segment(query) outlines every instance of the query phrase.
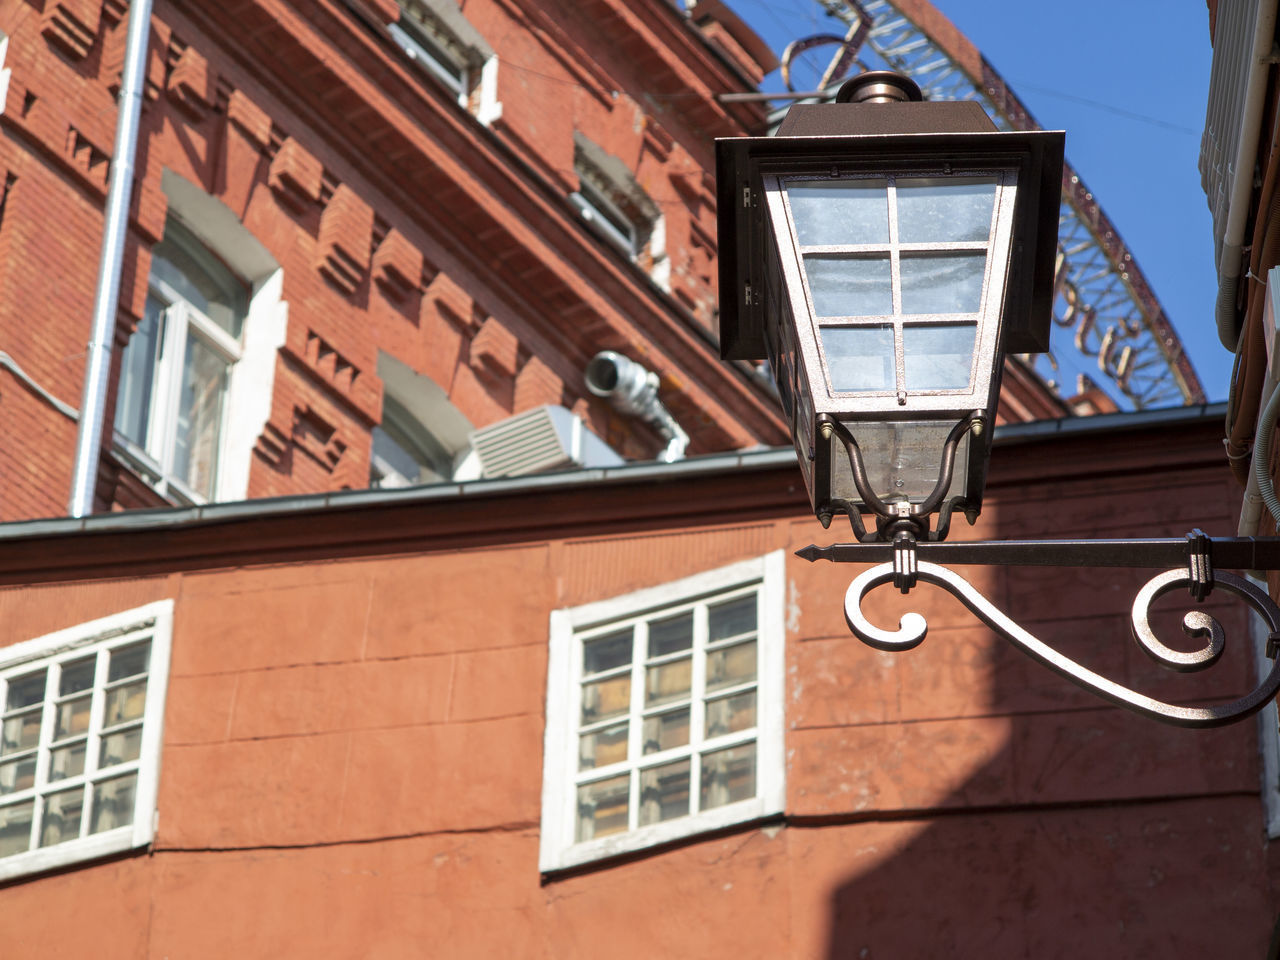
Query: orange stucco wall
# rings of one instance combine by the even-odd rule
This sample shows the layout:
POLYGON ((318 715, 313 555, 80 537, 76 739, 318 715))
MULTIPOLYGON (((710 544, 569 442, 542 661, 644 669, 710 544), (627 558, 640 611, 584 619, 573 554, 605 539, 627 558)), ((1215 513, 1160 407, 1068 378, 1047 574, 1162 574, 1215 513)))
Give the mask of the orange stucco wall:
MULTIPOLYGON (((149 851, 0 887, 0 941, 12 957, 89 954, 102 957, 354 956, 365 957, 1006 957, 1261 956, 1276 905, 1275 873, 1263 836, 1257 749, 1251 723, 1212 732, 1174 730, 1107 707, 1012 651, 939 590, 921 586, 908 598, 874 594, 878 623, 914 608, 929 618, 929 639, 909 654, 879 654, 850 637, 840 607, 851 569, 787 558, 786 817, 543 882, 537 870, 548 615, 553 608, 609 597, 754 555, 834 539, 795 509, 759 509, 741 523, 624 521, 558 538, 514 537, 506 545, 343 557, 336 525, 331 549, 313 546, 292 561, 93 580, 72 578, 0 589, 0 638, 5 644, 167 596, 176 603, 156 842, 149 851)), ((974 535, 1179 535, 1193 524, 1224 533, 1228 482, 1197 440, 1155 433, 1143 442, 1165 450, 1160 470, 1126 468, 1145 448, 1131 437, 1080 445, 997 449, 987 509, 974 535)), ((1206 603, 1228 629, 1228 659, 1204 679, 1165 679, 1129 641, 1123 618, 1140 576, 1106 571, 973 571, 971 580, 1036 633, 1099 669, 1156 695, 1194 699, 1238 695, 1248 680, 1240 613, 1221 595, 1206 603)), ((774 471, 757 482, 775 504, 798 500, 791 471, 774 471)), ((674 484, 629 492, 678 513, 690 488, 674 484)))

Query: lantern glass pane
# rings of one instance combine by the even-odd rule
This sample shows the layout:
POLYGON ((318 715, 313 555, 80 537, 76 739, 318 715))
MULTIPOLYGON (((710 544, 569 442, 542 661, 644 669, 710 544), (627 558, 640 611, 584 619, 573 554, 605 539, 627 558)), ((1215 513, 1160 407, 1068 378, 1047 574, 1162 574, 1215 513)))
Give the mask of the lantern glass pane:
POLYGON ((833 392, 893 391, 896 386, 896 370, 893 327, 887 325, 849 327, 821 327, 820 331, 827 362, 829 382, 833 392))
POLYGON ((973 359, 976 324, 947 324, 905 325, 903 332, 905 384, 908 391, 959 390, 968 389, 973 359))
POLYGON ((889 257, 861 257, 805 256, 804 263, 816 315, 822 317, 885 316, 893 314, 892 285, 889 257))
POLYGON ((973 178, 939 178, 901 179, 897 181, 897 197, 899 240, 903 243, 933 243, 963 241, 986 241, 990 234, 997 178, 991 177, 973 178))
POLYGON ((973 314, 978 312, 981 305, 986 259, 986 253, 976 252, 902 257, 900 263, 902 309, 904 314, 973 314))
MULTIPOLYGON (((936 421, 861 422, 847 424, 859 445, 868 479, 874 492, 883 499, 891 501, 905 499, 917 502, 930 495, 938 481, 945 441, 956 421, 936 421)), ((859 500, 843 447, 839 445, 832 453, 832 494, 850 500, 859 500)), ((958 448, 953 471, 952 494, 959 493, 967 473, 967 435, 958 448)))
POLYGON ((887 244, 889 240, 887 192, 887 181, 880 179, 866 180, 820 181, 790 182, 787 189, 798 240, 801 245, 887 244))

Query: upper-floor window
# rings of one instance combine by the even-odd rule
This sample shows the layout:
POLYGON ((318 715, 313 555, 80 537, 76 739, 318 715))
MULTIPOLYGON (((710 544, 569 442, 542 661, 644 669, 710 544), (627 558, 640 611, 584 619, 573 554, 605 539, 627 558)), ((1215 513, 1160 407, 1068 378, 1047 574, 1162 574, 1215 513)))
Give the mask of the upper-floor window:
POLYGON ((780 552, 611 600, 552 613, 551 625, 540 867, 545 873, 780 812, 783 802, 783 557, 780 552))
POLYGON ((177 219, 167 221, 163 240, 153 250, 145 313, 123 354, 115 423, 115 429, 149 459, 160 480, 188 498, 212 499, 222 449, 223 427, 230 369, 241 358, 241 337, 250 288, 177 219))
POLYGON ((144 315, 122 354, 114 426, 114 454, 169 500, 182 503, 245 498, 253 447, 269 417, 277 353, 285 338, 286 312, 281 296, 284 278, 277 262, 228 207, 181 177, 166 169, 161 178, 170 213, 161 242, 153 247, 144 315))
POLYGON ((172 621, 172 601, 163 601, 0 650, 0 880, 143 846, 153 838, 156 789, 172 621))
POLYGON ((496 102, 496 92, 492 88, 496 83, 496 59, 487 42, 466 20, 455 0, 399 0, 400 18, 388 27, 390 36, 409 58, 453 92, 461 105, 476 111, 483 123, 500 115, 500 107, 496 102))
POLYGON ((383 385, 382 421, 373 428, 370 463, 370 487, 393 488, 417 484, 474 478, 476 467, 470 448, 471 424, 449 400, 447 394, 429 377, 417 373, 397 358, 380 353, 377 370, 383 385))
POLYGON ((647 271, 664 287, 667 269, 663 218, 658 207, 639 184, 622 159, 611 155, 580 133, 575 133, 575 172, 580 186, 569 198, 586 222, 597 234, 647 271))

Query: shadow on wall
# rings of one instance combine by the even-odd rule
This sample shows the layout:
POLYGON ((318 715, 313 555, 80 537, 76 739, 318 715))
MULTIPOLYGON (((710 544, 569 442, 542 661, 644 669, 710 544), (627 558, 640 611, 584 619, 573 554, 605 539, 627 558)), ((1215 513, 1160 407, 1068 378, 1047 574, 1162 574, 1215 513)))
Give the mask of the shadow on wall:
MULTIPOLYGON (((824 826, 822 844, 842 849, 845 876, 831 895, 826 957, 832 960, 876 960, 943 956, 951 958, 1264 957, 1276 908, 1264 845, 1253 722, 1213 731, 1178 730, 1109 706, 1029 659, 979 624, 954 627, 948 614, 917 650, 903 654, 913 665, 882 670, 885 681, 930 686, 926 696, 898 690, 899 715, 883 725, 881 756, 870 810, 852 812, 843 826, 824 826), (869 869, 847 873, 849 865, 877 846, 894 850, 869 869), (955 770, 970 771, 950 787, 920 785, 955 770), (1003 724, 1008 736, 982 751, 994 723, 1003 724)), ((1192 676, 1170 674, 1148 659, 1129 636, 1128 617, 1133 595, 1153 572, 1035 569, 980 571, 963 569, 995 603, 1034 634, 1092 669, 1166 701, 1203 702, 1239 696, 1252 678, 1243 611, 1221 592, 1204 604, 1227 630, 1227 653, 1215 669, 1192 676)), ((1157 498, 1136 495, 1123 528, 1086 520, 1073 526, 1063 518, 1090 515, 1061 502, 1061 488, 1053 504, 1020 490, 991 503, 977 529, 953 531, 953 537, 1055 537, 1182 536, 1181 520, 1163 513, 1170 491, 1157 498)), ((939 610, 936 595, 899 597, 887 586, 894 612, 881 596, 867 608, 873 622, 889 627, 908 609, 939 610)), ((1184 596, 1170 595, 1152 620, 1159 637, 1179 650, 1197 647, 1179 628, 1184 596)), ((1224 515, 1205 528, 1221 536, 1233 526, 1224 515)))

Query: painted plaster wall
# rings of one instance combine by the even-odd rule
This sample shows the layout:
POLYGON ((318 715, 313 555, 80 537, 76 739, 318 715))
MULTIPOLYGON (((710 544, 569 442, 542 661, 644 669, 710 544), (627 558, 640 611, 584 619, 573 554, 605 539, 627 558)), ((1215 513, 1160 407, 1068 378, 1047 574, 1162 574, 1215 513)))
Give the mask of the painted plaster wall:
MULTIPOLYGON (((166 596, 176 603, 156 842, 153 851, 0 887, 0 939, 12 957, 47 956, 48 944, 102 956, 653 957, 1006 957, 1259 956, 1265 949, 1276 904, 1276 868, 1263 838, 1256 749, 1250 724, 1211 732, 1175 731, 1104 706, 1010 650, 937 590, 873 596, 876 621, 888 625, 906 608, 926 614, 931 635, 918 650, 896 656, 874 652, 849 636, 839 605, 850 571, 787 559, 786 819, 541 882, 537 870, 548 611, 619 594, 769 551, 833 539, 813 522, 786 511, 736 524, 615 523, 592 533, 478 549, 342 559, 315 549, 295 562, 102 581, 76 581, 0 589, 0 642, 7 643, 166 596)), ((1055 449, 998 451, 988 505, 974 536, 1179 535, 1195 522, 1221 534, 1229 480, 1186 439, 1156 436, 1168 459, 1157 472, 1123 466, 1146 459, 1138 442, 1100 443, 1087 461, 1059 455, 1061 478, 1042 479, 1055 449)), ((1234 695, 1245 688, 1240 614, 1218 595, 1206 603, 1228 630, 1228 661, 1206 680, 1166 680, 1132 647, 1121 620, 1138 579, 1106 571, 974 573, 972 580, 1029 627, 1097 668, 1155 693, 1192 699, 1234 695)), ((652 494, 678 506, 679 486, 652 494)))

